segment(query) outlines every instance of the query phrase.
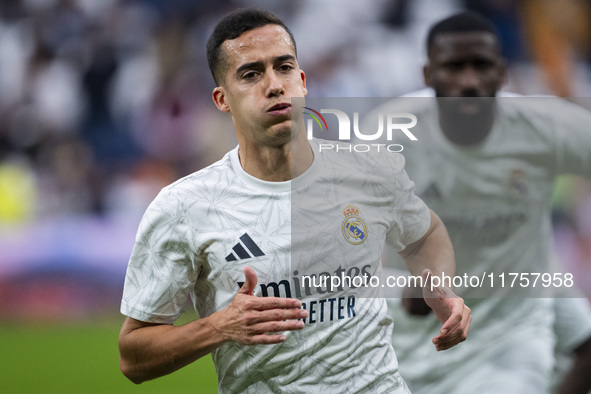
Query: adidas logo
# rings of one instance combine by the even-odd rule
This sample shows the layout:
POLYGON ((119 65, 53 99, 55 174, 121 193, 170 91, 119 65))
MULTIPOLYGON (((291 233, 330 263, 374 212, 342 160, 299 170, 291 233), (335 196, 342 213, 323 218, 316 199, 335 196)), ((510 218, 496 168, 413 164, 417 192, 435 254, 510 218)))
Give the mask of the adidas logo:
POLYGON ((256 257, 264 256, 265 254, 256 244, 249 235, 246 233, 240 237, 240 242, 238 243, 232 248, 233 252, 226 256, 225 259, 227 262, 245 259, 256 257))

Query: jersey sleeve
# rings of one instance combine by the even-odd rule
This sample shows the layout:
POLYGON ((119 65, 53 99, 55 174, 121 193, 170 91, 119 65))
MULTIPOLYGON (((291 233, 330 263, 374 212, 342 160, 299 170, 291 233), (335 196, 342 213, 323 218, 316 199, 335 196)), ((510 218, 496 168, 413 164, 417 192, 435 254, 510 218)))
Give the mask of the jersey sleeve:
POLYGON ((563 102, 563 104, 555 107, 558 111, 553 111, 552 116, 554 120, 554 130, 556 138, 556 170, 557 174, 570 174, 579 175, 591 179, 591 112, 575 104, 563 102))
POLYGON ((422 200, 414 193, 415 189, 415 184, 409 178, 404 168, 405 158, 399 154, 391 155, 390 164, 391 165, 394 183, 394 199, 392 208, 393 218, 390 228, 387 234, 386 240, 388 244, 394 251, 399 252, 405 249, 407 245, 416 241, 422 237, 427 231, 430 225, 430 210, 422 200))
POLYGON ((556 350, 561 353, 570 354, 581 344, 591 336, 591 307, 587 298, 556 298, 554 301, 555 316, 554 329, 556 336, 556 350))
POLYGON ((161 192, 148 208, 141 221, 127 269, 121 306, 121 313, 125 315, 141 321, 166 324, 173 324, 182 313, 190 291, 195 285, 198 274, 194 249, 188 236, 186 219, 183 214, 182 204, 171 193, 161 192))

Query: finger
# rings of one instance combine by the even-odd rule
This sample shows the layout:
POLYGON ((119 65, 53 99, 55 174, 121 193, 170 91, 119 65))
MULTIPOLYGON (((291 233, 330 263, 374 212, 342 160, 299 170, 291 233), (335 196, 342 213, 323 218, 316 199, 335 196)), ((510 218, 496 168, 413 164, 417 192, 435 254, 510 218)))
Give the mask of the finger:
POLYGON ((445 334, 441 333, 434 338, 434 339, 438 339, 436 340, 441 343, 446 341, 453 340, 457 337, 461 337, 463 335, 465 326, 467 322, 467 321, 462 320, 455 325, 455 326, 450 329, 449 328, 445 334))
POLYGON ((457 343, 452 343, 441 345, 437 345, 436 348, 437 351, 444 351, 449 349, 457 345, 459 342, 457 343))
POLYGON ((445 339, 435 337, 433 341, 437 351, 448 349, 458 344, 464 340, 459 336, 455 336, 445 339))
POLYGON ((438 341, 435 345, 436 346, 436 350, 440 351, 441 350, 446 350, 452 347, 457 345, 462 342, 465 341, 466 338, 461 330, 458 335, 453 335, 453 336, 443 340, 438 341))
POLYGON ((462 331, 464 338, 467 338, 468 336, 468 331, 470 331, 470 326, 472 323, 472 314, 470 308, 466 307, 467 311, 466 312, 466 325, 465 323, 464 328, 462 331))
POLYGON ((305 325, 303 321, 295 321, 277 321, 267 322, 256 324, 251 326, 246 329, 249 336, 254 336, 266 333, 274 333, 288 331, 294 331, 303 329, 305 325))
POLYGON ((252 268, 248 266, 244 267, 245 281, 242 286, 238 292, 243 294, 252 295, 254 294, 254 290, 256 287, 257 282, 257 278, 256 274, 252 268))
POLYGON ((241 300, 243 306, 245 310, 256 310, 261 311, 273 309, 300 309, 302 304, 299 300, 291 298, 271 297, 247 297, 241 300))
POLYGON ((472 321, 472 317, 470 313, 467 318, 467 323, 464 328, 463 333, 464 337, 466 337, 467 338, 470 327, 472 321))
POLYGON ((460 337, 463 342, 467 337, 471 322, 472 322, 471 309, 464 305, 463 310, 463 315, 461 320, 450 332, 460 337))
POLYGON ((448 340, 449 338, 462 337, 466 337, 468 332, 471 321, 471 315, 465 314, 463 318, 452 328, 448 330, 446 334, 441 334, 437 336, 443 340, 448 340))
POLYGON ((462 321, 462 314, 454 311, 452 309, 452 313, 451 315, 446 321, 443 325, 440 331, 441 335, 445 336, 448 333, 462 321))
POLYGON ((463 331, 460 327, 460 323, 457 324, 457 325, 450 329, 444 334, 440 333, 434 337, 434 344, 436 340, 439 343, 447 341, 453 338, 463 331))
POLYGON ((306 310, 298 309, 273 309, 271 310, 267 310, 260 312, 250 312, 244 316, 244 320, 247 325, 254 325, 258 323, 265 322, 280 321, 291 320, 304 319, 308 317, 308 313, 306 310))
POLYGON ((264 334, 260 334, 248 338, 245 342, 248 345, 265 345, 283 343, 286 339, 286 335, 274 335, 264 334))
POLYGON ((435 344, 437 349, 442 350, 452 347, 466 340, 468 333, 469 327, 472 319, 470 315, 469 315, 445 335, 438 335, 432 339, 432 343, 435 344))
POLYGON ((455 344, 459 343, 464 340, 463 337, 463 331, 459 330, 456 332, 451 333, 447 336, 443 336, 439 335, 435 337, 434 337, 432 342, 437 346, 441 346, 451 344, 455 345, 455 344))

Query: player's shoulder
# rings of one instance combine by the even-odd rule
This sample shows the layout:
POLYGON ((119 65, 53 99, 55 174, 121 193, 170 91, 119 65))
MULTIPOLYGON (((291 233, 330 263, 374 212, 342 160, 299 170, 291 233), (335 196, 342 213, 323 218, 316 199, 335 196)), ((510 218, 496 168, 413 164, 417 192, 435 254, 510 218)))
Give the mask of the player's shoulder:
POLYGON ((201 169, 179 179, 162 189, 156 198, 156 202, 165 200, 170 202, 184 198, 189 195, 196 196, 207 194, 212 187, 218 187, 222 184, 231 182, 234 178, 233 174, 231 158, 232 150, 224 155, 221 159, 201 169))
POLYGON ((584 108, 577 104, 568 101, 560 97, 548 95, 523 95, 507 92, 498 95, 499 106, 504 113, 510 117, 539 119, 545 121, 549 119, 559 119, 575 112, 587 112, 584 108))

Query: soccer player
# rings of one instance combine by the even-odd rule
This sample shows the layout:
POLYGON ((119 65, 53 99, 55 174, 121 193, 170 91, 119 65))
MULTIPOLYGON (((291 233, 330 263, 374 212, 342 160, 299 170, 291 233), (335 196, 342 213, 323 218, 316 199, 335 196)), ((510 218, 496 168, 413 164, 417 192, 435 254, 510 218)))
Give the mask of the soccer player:
MULTIPOLYGON (((397 154, 381 155, 377 166, 366 157, 319 152, 316 140, 308 141, 298 108, 292 108, 291 99, 307 95, 305 73, 299 69, 294 38, 280 19, 263 10, 250 9, 233 12, 218 23, 208 41, 208 62, 217 85, 212 95, 216 108, 231 115, 239 145, 221 160, 164 188, 147 210, 141 222, 127 272, 121 308, 126 318, 119 336, 120 363, 123 374, 136 383, 166 375, 211 352, 217 372, 220 392, 377 392, 400 393, 409 391, 397 371, 397 362, 391 343, 392 320, 388 315, 385 300, 371 291, 345 281, 345 276, 378 275, 381 264, 381 253, 386 239, 402 255, 410 270, 428 280, 430 275, 454 271, 455 264, 450 240, 442 223, 413 192, 413 185, 404 172, 402 157, 397 154), (189 294, 200 318, 183 326, 174 325, 189 294), (329 276, 331 283, 318 283, 318 279, 329 276), (338 275, 341 283, 331 282, 338 275)), ((423 294, 441 323, 440 332, 430 339, 439 351, 447 349, 466 339, 471 319, 469 307, 447 287, 425 288, 423 294)))
MULTIPOLYGON (((461 13, 441 21, 432 27, 427 38, 428 62, 424 68, 424 81, 438 99, 410 103, 419 121, 413 132, 419 141, 405 145, 406 170, 416 184, 417 193, 440 216, 447 227, 456 253, 457 276, 499 272, 527 273, 544 272, 551 257, 550 198, 555 177, 562 173, 591 176, 591 114, 577 106, 555 98, 496 97, 506 80, 506 71, 496 31, 487 20, 473 13, 461 13)), ((547 393, 554 360, 555 334, 561 350, 569 349, 575 353, 575 366, 557 391, 563 393, 586 393, 589 389, 589 374, 577 372, 590 369, 591 321, 586 300, 562 298, 503 298, 492 292, 488 298, 480 293, 481 298, 469 300, 475 318, 469 341, 447 352, 435 353, 422 343, 436 329, 435 320, 420 298, 410 297, 389 301, 389 307, 395 319, 393 343, 400 361, 401 373, 414 393, 504 393, 547 393)), ((399 112, 401 103, 395 100, 376 111, 388 113, 390 107, 399 112)), ((391 263, 394 256, 386 251, 386 264, 391 263)))

